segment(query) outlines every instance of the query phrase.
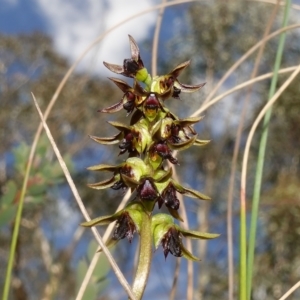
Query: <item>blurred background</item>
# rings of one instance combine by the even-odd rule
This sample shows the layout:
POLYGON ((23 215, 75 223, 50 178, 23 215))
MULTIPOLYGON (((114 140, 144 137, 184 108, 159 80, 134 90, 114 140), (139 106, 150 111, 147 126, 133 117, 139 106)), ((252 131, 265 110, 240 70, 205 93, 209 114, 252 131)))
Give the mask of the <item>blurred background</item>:
MULTIPOLYGON (((127 158, 119 155, 118 146, 101 146, 89 139, 88 135, 110 136, 116 133, 106 121, 128 122, 123 111, 112 115, 99 114, 97 110, 119 102, 123 93, 111 83, 106 76, 116 76, 105 69, 102 62, 121 64, 124 58, 130 57, 128 34, 132 35, 139 45, 142 58, 146 67, 151 71, 152 46, 158 11, 153 10, 133 19, 128 18, 161 3, 153 0, 141 1, 136 0, 116 1, 0 0, 0 246, 0 292, 4 282, 15 216, 29 151, 40 121, 31 96, 32 91, 44 111, 62 79, 70 67, 93 40, 124 20, 128 20, 105 36, 81 61, 65 85, 47 121, 61 152, 70 168, 75 183, 91 217, 113 213, 122 198, 122 192, 112 190, 98 191, 89 189, 85 184, 101 180, 100 175, 86 170, 88 166, 101 163, 117 164, 127 158)), ((227 96, 204 112, 205 118, 195 127, 200 139, 211 139, 210 143, 202 148, 195 147, 178 154, 180 164, 177 168, 181 182, 210 196, 213 201, 201 203, 189 198, 184 200, 188 214, 190 228, 222 234, 220 238, 207 242, 193 242, 193 252, 203 260, 194 265, 194 299, 228 299, 228 262, 227 229, 228 195, 233 155, 239 125, 243 122, 240 151, 238 155, 233 190, 233 253, 235 272, 235 294, 238 280, 239 205, 241 158, 250 127, 268 98, 270 79, 266 79, 227 96), (240 118, 245 108, 245 117, 240 118)), ((15 258, 10 299, 18 300, 37 299, 74 299, 96 248, 96 244, 90 231, 79 226, 83 219, 46 136, 42 135, 38 145, 29 180, 15 258)), ((267 26, 271 33, 281 27, 283 8, 263 1, 197 1, 168 7, 164 12, 159 37, 157 66, 159 74, 167 74, 178 64, 191 59, 191 66, 180 76, 180 81, 188 84, 207 83, 198 93, 181 95, 181 100, 172 99, 167 105, 181 118, 187 117, 197 110, 220 79, 235 62, 264 36, 267 26)), ((260 204, 252 299, 277 299, 300 279, 300 180, 299 176, 300 140, 300 88, 298 76, 275 104, 270 125, 260 204)), ((176 259, 171 255, 165 260, 160 247, 154 254, 151 273, 144 299, 168 299, 173 280, 176 259)), ((84 299, 125 299, 124 292, 103 257, 97 267, 84 299)), ((129 282, 134 274, 134 258, 137 247, 137 237, 131 245, 124 239, 113 249, 113 254, 129 282)), ((295 29, 287 33, 282 63, 282 68, 299 64, 300 44, 300 29, 295 29)), ((239 67, 219 89, 219 94, 250 79, 258 54, 254 54, 239 67)), ((278 43, 277 37, 266 44, 259 63, 257 75, 272 72, 278 43)), ((260 127, 255 136, 248 165, 247 192, 248 210, 250 211, 260 132, 260 127)), ((175 299, 185 299, 187 281, 186 260, 182 260, 175 299)), ((299 6, 295 3, 290 12, 289 25, 300 20, 299 6)), ((279 76, 279 87, 287 77, 287 73, 279 76)), ((300 292, 296 293, 288 299, 299 299, 300 292)))

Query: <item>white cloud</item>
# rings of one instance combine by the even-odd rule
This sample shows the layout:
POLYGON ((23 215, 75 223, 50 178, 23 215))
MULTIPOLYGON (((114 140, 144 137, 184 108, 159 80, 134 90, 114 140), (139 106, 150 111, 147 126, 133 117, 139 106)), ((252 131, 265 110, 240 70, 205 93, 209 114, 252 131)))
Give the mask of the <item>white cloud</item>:
MULTIPOLYGON (((50 34, 53 38, 57 50, 68 58, 73 63, 95 38, 113 26, 129 17, 154 5, 155 0, 147 0, 143 1, 137 0, 128 0, 124 1, 116 0, 88 0, 84 1, 78 0, 69 1, 53 0, 35 0, 38 8, 45 19, 50 34)), ((84 60, 80 67, 97 73, 101 73, 105 70, 102 64, 103 60, 113 63, 121 63, 125 57, 130 55, 128 39, 128 34, 130 34, 138 41, 146 37, 151 27, 154 26, 156 12, 150 12, 123 24, 122 26, 112 32, 99 44, 94 48, 84 60)))

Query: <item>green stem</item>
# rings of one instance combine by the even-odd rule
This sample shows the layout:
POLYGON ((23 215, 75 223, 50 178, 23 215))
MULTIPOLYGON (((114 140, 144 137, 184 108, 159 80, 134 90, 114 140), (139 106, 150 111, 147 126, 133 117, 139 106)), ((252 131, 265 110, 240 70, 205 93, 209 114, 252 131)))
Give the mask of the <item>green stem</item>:
MULTIPOLYGON (((27 184, 31 167, 31 163, 27 163, 27 167, 25 172, 25 176, 18 205, 18 207, 15 222, 14 221, 14 226, 11 244, 9 255, 8 264, 6 273, 3 293, 2 300, 6 300, 8 299, 11 280, 11 276, 13 267, 14 260, 16 248, 19 232, 22 214, 25 195, 27 188, 27 184)), ((31 153, 30 155, 29 162, 31 162, 33 154, 31 153)))
MULTIPOLYGON (((265 154, 266 150, 267 141, 268 133, 268 127, 272 112, 272 108, 270 108, 264 117, 262 133, 259 149, 255 181, 252 204, 251 221, 250 225, 249 242, 248 254, 247 269, 247 299, 250 300, 251 295, 252 283, 253 269, 255 246, 257 223, 261 188, 263 171, 265 154)), ((274 95, 278 78, 278 72, 281 63, 286 34, 285 32, 280 35, 279 43, 274 66, 274 72, 269 92, 269 99, 274 95)), ((286 27, 288 22, 288 18, 291 4, 291 0, 287 0, 286 3, 283 22, 282 27, 286 27)))
POLYGON ((150 271, 151 262, 152 256, 152 246, 151 223, 151 217, 146 213, 143 214, 142 222, 140 230, 140 240, 139 259, 136 273, 132 288, 134 294, 138 300, 142 298, 147 282, 150 271))

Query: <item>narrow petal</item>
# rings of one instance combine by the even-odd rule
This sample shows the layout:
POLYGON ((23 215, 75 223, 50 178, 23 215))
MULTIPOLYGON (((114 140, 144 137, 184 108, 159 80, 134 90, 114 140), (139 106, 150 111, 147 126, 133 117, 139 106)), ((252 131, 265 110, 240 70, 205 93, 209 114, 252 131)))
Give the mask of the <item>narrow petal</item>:
POLYGON ((156 122, 152 127, 150 133, 153 138, 155 136, 158 135, 159 132, 162 124, 162 120, 160 120, 156 122))
POLYGON ((99 190, 104 189, 111 187, 117 182, 119 181, 119 177, 118 179, 117 176, 114 176, 111 178, 100 182, 89 184, 88 183, 88 187, 99 190))
POLYGON ((209 143, 211 140, 202 140, 196 139, 194 143, 195 146, 203 146, 209 143))
POLYGON ((99 109, 98 112, 107 113, 114 113, 120 111, 123 107, 123 100, 122 100, 116 104, 113 105, 109 107, 103 109, 99 109))
POLYGON ((111 137, 98 137, 90 135, 89 136, 90 138, 98 143, 103 144, 115 144, 119 142, 123 137, 123 133, 121 131, 120 133, 111 137))
POLYGON ((193 189, 187 188, 182 186, 177 182, 174 181, 176 180, 172 180, 172 183, 176 190, 180 193, 193 198, 197 198, 203 200, 211 200, 211 198, 193 189))
POLYGON ((99 217, 86 222, 81 223, 80 225, 84 227, 92 227, 98 225, 105 225, 109 224, 114 221, 118 218, 121 212, 117 212, 116 214, 112 215, 99 217))
POLYGON ((131 35, 128 35, 129 37, 131 53, 132 59, 135 59, 133 60, 138 61, 140 58, 140 53, 139 48, 136 42, 131 35))
POLYGON ((109 121, 108 123, 120 131, 124 131, 126 130, 130 131, 131 129, 131 127, 125 124, 121 123, 122 122, 109 121))
POLYGON ((133 125, 137 123, 143 116, 143 112, 140 110, 136 110, 133 114, 130 121, 130 125, 133 125))
POLYGON ((169 74, 175 77, 176 79, 184 69, 190 64, 190 60, 185 62, 184 62, 175 67, 169 74))
POLYGON ((120 79, 112 77, 108 77, 108 79, 110 79, 112 81, 125 93, 130 90, 133 90, 126 82, 120 79))
POLYGON ((177 124, 181 126, 182 127, 183 127, 195 124, 197 123, 204 118, 204 116, 201 116, 197 117, 192 117, 184 119, 174 120, 173 123, 177 125, 177 124))
POLYGON ((187 259, 194 261, 200 261, 200 259, 199 258, 195 256, 190 252, 182 245, 181 244, 182 256, 185 257, 187 259))
POLYGON ((133 88, 135 92, 138 96, 144 97, 147 97, 149 94, 149 92, 145 91, 141 85, 140 85, 135 79, 133 88))
POLYGON ((108 165, 104 164, 98 164, 100 165, 95 165, 87 168, 88 170, 99 171, 109 171, 113 172, 117 170, 118 168, 119 170, 119 166, 108 165))
POLYGON ((187 149, 193 145, 195 141, 197 136, 195 136, 191 138, 186 140, 186 141, 179 143, 173 143, 169 142, 169 139, 167 142, 168 145, 171 150, 175 150, 179 151, 187 149))
POLYGON ((111 71, 117 74, 123 74, 124 71, 123 66, 119 65, 112 64, 105 62, 102 63, 111 71))
POLYGON ((126 185, 127 186, 131 188, 135 188, 139 185, 139 181, 136 181, 135 179, 125 175, 126 174, 121 174, 121 176, 123 180, 126 185))
POLYGON ((190 93, 197 91, 203 87, 206 83, 202 83, 197 85, 189 85, 180 83, 177 79, 174 84, 175 87, 179 89, 180 89, 181 92, 185 92, 190 93))
POLYGON ((172 217, 182 222, 184 222, 183 218, 179 215, 178 211, 173 209, 169 207, 167 207, 168 210, 172 217))
POLYGON ((176 226, 178 230, 182 233, 184 237, 195 239, 206 239, 204 240, 212 239, 216 238, 220 236, 220 234, 205 233, 191 230, 186 230, 178 226, 176 226))

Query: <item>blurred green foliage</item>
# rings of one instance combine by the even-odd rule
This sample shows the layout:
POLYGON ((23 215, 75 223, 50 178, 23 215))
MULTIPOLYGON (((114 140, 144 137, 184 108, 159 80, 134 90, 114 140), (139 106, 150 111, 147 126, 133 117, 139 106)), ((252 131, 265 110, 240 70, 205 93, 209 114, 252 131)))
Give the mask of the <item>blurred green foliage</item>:
MULTIPOLYGON (((110 266, 106 257, 104 254, 101 254, 99 259, 87 286, 84 294, 82 299, 85 300, 97 299, 101 293, 108 285, 108 281, 109 281, 107 276, 110 269, 110 266)), ((88 269, 90 263, 92 259, 98 248, 98 244, 93 240, 89 244, 87 253, 86 257, 81 259, 78 264, 77 269, 77 287, 80 287, 82 283, 88 269)))
MULTIPOLYGON (((45 196, 49 188, 63 182, 64 175, 60 166, 57 160, 53 161, 53 152, 50 147, 50 143, 44 134, 40 139, 37 148, 29 178, 25 199, 25 205, 32 204, 39 204, 46 200, 45 196)), ((30 150, 30 146, 23 142, 21 142, 18 146, 12 149, 14 160, 13 170, 14 174, 13 179, 10 180, 3 186, 4 194, 1 199, 0 206, 0 227, 11 223, 14 219, 18 203, 21 190, 21 186, 20 184, 25 175, 26 163, 27 165, 30 150)), ((73 169, 73 164, 70 155, 66 154, 63 158, 71 173, 73 169)))

